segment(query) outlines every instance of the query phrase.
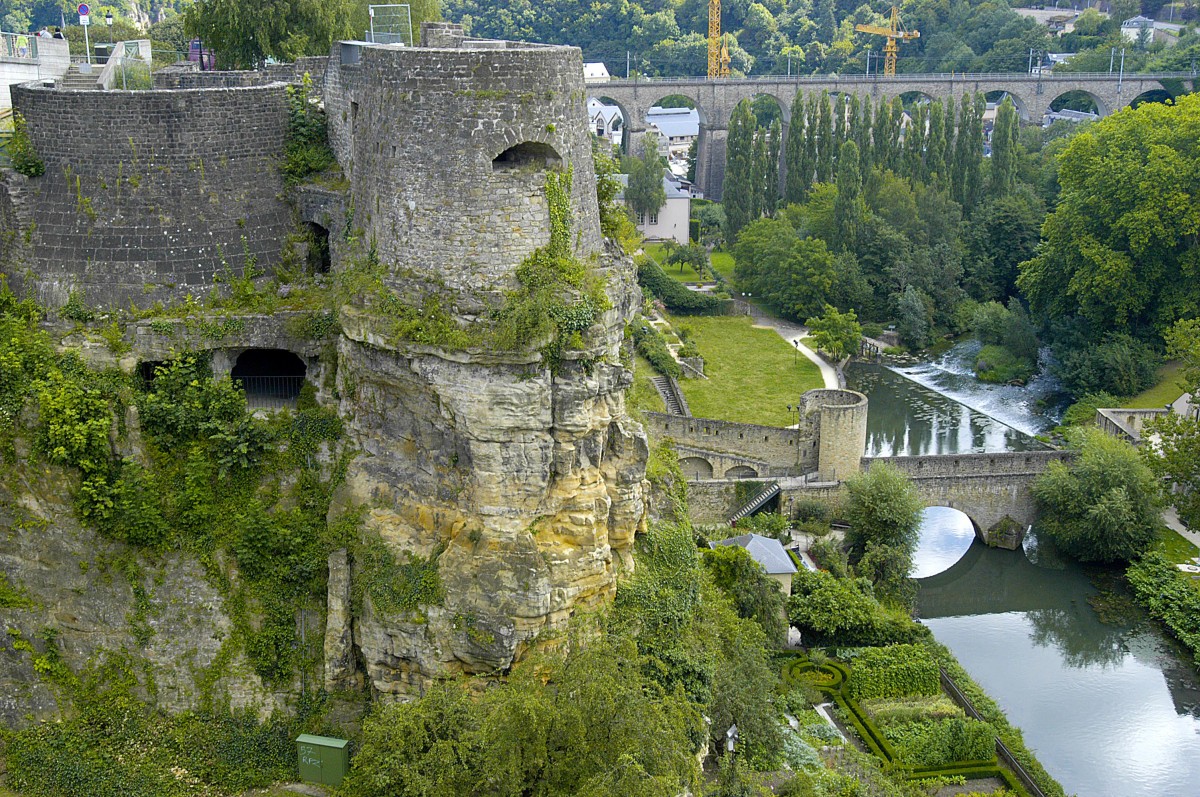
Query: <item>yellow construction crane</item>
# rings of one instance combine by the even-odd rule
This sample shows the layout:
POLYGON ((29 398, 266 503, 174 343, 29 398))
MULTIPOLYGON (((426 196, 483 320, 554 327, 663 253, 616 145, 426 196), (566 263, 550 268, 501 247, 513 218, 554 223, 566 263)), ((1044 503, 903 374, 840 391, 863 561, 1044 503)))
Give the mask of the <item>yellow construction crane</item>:
POLYGON ((708 78, 729 77, 730 73, 730 56, 721 29, 721 0, 709 0, 708 15, 709 19, 708 40, 708 67, 707 74, 708 78))
MULTIPOLYGON (((892 6, 890 13, 889 27, 859 24, 855 26, 857 31, 884 36, 887 40, 885 47, 885 63, 884 76, 895 76, 898 53, 897 40, 912 40, 920 37, 919 31, 907 31, 903 29, 898 7, 892 6)), ((711 70, 711 54, 710 56, 710 72, 711 70)), ((712 45, 710 41, 710 54, 712 45)))

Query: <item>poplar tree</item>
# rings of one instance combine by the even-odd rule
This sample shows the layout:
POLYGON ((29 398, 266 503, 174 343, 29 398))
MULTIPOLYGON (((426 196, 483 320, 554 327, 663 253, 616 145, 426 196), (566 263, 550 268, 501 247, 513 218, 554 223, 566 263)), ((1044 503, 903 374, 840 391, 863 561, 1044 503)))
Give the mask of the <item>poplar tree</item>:
POLYGON ((809 95, 806 101, 806 116, 805 163, 806 169, 804 179, 806 186, 810 188, 815 179, 818 157, 818 95, 809 95))
POLYGON ((929 129, 926 146, 925 169, 930 181, 935 184, 944 186, 945 180, 945 153, 946 143, 944 125, 944 105, 939 101, 935 101, 930 104, 929 111, 929 129))
POLYGON ((856 246, 866 213, 865 203, 861 195, 862 180, 858 166, 859 156, 856 144, 851 141, 845 141, 839 150, 837 178, 837 194, 834 205, 834 216, 837 227, 837 239, 834 248, 839 251, 854 251, 856 246))
POLYGON ((903 147, 905 176, 912 180, 925 181, 924 166, 923 161, 925 148, 927 112, 925 103, 915 104, 910 117, 910 122, 904 133, 903 147))
POLYGON ((753 190, 749 207, 749 221, 753 221, 761 217, 765 213, 764 197, 768 180, 768 160, 767 131, 762 128, 757 128, 754 133, 753 146, 753 190))
POLYGON ((749 100, 742 100, 735 108, 731 119, 726 148, 726 164, 723 187, 723 204, 726 214, 728 239, 732 241, 746 224, 755 218, 753 208, 758 198, 754 183, 754 137, 757 124, 749 100))
POLYGON ((764 176, 761 206, 763 214, 769 217, 773 217, 779 201, 779 169, 782 128, 781 120, 777 118, 772 123, 769 129, 760 131, 767 138, 766 151, 766 159, 762 167, 764 176))
POLYGON ((982 173, 983 141, 982 119, 986 104, 985 96, 978 91, 971 100, 970 126, 967 131, 965 176, 966 184, 964 191, 964 213, 968 216, 981 197, 983 177, 982 173))
POLYGON ((846 117, 847 107, 845 94, 839 93, 836 97, 834 104, 833 117, 833 140, 837 142, 838 148, 847 139, 846 128, 846 117))
POLYGON ((965 210, 967 191, 967 170, 969 130, 971 126, 970 118, 972 111, 972 106, 969 95, 964 94, 959 112, 956 129, 950 178, 951 195, 965 210))
POLYGON ((818 141, 817 182, 827 183, 833 181, 834 171, 834 152, 837 145, 834 141, 833 136, 830 99, 827 91, 823 91, 818 102, 818 141))
POLYGON ((872 134, 873 166, 881 170, 886 170, 890 155, 888 148, 889 137, 888 132, 888 123, 890 115, 890 106, 886 98, 881 98, 877 107, 872 134))
POLYGON ((992 134, 989 193, 995 198, 1006 194, 1012 189, 1016 174, 1018 123, 1016 110, 1010 98, 1006 97, 998 109, 995 123, 992 134))
POLYGON ((872 150, 872 102, 869 95, 864 97, 860 105, 859 112, 860 117, 857 123, 858 133, 855 139, 860 155, 860 173, 869 174, 873 165, 872 150))
POLYGON ((810 172, 806 173, 804 152, 805 134, 805 116, 802 91, 798 90, 791 108, 791 123, 785 144, 784 160, 786 176, 785 181, 784 204, 799 204, 805 200, 809 185, 810 172))

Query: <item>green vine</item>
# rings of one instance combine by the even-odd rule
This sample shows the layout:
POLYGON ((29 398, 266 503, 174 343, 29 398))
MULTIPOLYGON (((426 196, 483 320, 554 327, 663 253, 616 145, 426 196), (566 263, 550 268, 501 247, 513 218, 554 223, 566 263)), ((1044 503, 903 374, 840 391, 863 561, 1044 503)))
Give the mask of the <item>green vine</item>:
POLYGON ((13 112, 13 133, 7 145, 8 153, 14 169, 19 173, 28 177, 38 177, 45 173, 45 165, 38 155, 29 136, 27 122, 20 112, 13 112))

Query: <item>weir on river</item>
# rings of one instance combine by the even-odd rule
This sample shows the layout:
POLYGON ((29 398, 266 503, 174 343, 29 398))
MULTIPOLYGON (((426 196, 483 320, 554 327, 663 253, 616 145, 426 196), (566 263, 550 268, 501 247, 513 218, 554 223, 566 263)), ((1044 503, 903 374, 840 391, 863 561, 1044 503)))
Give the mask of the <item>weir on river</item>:
MULTIPOLYGON (((1190 659, 1126 600, 1107 602, 1121 607, 1119 618, 1099 615, 1091 603, 1102 595, 1092 581, 1097 574, 1116 585, 1115 573, 1089 570, 1057 556, 1034 538, 1018 551, 991 550, 975 541, 969 519, 953 510, 935 507, 927 510, 915 566, 919 579, 918 613, 940 642, 948 646, 976 681, 998 702, 1052 775, 1071 793, 1084 797, 1187 797, 1200 794, 1200 681, 1190 659)), ((1055 385, 1045 377, 1028 389, 980 385, 960 369, 970 353, 959 346, 935 362, 906 368, 903 375, 885 367, 855 363, 848 370, 849 386, 869 395, 868 454, 890 456, 1031 450, 1044 447, 1026 434, 1054 425, 1053 413, 1041 414, 1055 385), (969 407, 996 408, 1003 422, 969 407)))

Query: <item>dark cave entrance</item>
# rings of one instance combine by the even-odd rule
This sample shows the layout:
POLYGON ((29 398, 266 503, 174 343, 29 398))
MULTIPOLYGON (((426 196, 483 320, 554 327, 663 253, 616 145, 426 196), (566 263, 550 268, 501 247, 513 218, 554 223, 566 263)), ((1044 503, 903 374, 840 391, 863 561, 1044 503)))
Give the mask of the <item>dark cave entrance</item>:
POLYGON ((231 379, 244 391, 249 409, 280 409, 286 407, 294 407, 305 381, 307 367, 302 359, 290 351, 279 349, 248 349, 238 356, 231 372, 231 379))

